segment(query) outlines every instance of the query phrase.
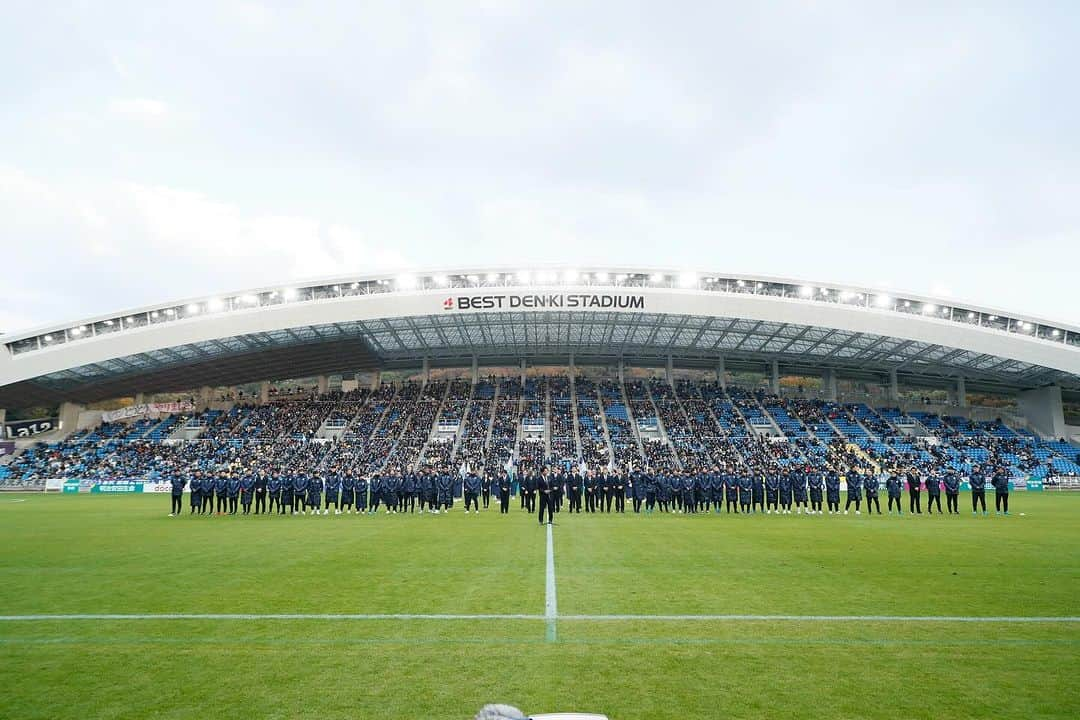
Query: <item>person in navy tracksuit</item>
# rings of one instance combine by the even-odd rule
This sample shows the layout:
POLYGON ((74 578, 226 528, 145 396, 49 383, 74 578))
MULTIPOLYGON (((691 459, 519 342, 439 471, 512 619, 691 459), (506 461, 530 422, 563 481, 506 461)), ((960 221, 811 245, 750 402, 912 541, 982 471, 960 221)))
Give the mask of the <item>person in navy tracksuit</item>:
MULTIPOLYGON (((307 487, 307 500, 308 504, 312 509, 312 515, 318 515, 322 506, 322 502, 323 480, 318 477, 312 476, 308 478, 307 487)), ((326 514, 325 509, 322 513, 326 514)))
POLYGON ((202 503, 202 480, 198 471, 196 471, 190 483, 190 514, 194 514, 201 511, 202 503))
POLYGON ((378 513, 380 505, 386 501, 386 478, 377 472, 371 479, 370 484, 371 501, 369 507, 369 514, 378 513))
POLYGON ((463 490, 465 505, 465 513, 468 514, 470 510, 470 505, 478 514, 479 510, 479 498, 482 488, 482 481, 475 473, 469 472, 464 479, 463 490))
POLYGON ((332 507, 336 514, 340 514, 340 505, 339 503, 342 485, 341 477, 336 473, 330 473, 325 480, 325 497, 324 514, 328 514, 329 509, 332 507))
POLYGON ((780 471, 779 482, 779 494, 781 510, 785 514, 790 514, 792 501, 792 480, 790 472, 780 471))
POLYGON ((363 476, 359 476, 354 479, 354 488, 355 506, 357 514, 361 514, 366 512, 368 507, 369 483, 367 478, 363 476))
POLYGON ((743 513, 747 514, 751 513, 752 503, 751 499, 753 486, 752 479, 746 472, 740 474, 738 482, 739 490, 739 496, 740 508, 743 513))
POLYGON ((886 482, 886 486, 888 497, 888 509, 890 514, 892 513, 894 504, 898 515, 902 514, 901 500, 902 492, 902 481, 895 473, 890 474, 886 482))
POLYGON ((809 481, 810 513, 822 514, 822 505, 825 475, 819 471, 813 471, 808 473, 809 481))
POLYGON ((794 504, 798 514, 802 514, 807 507, 807 473, 797 469, 796 471, 790 474, 792 481, 792 492, 794 504))
POLYGON ((452 505, 453 489, 453 479, 449 474, 443 473, 438 476, 436 481, 437 491, 437 506, 436 513, 440 510, 444 512, 448 512, 452 505))
POLYGON ((856 514, 861 514, 860 508, 862 493, 862 478, 858 472, 852 471, 847 477, 847 498, 844 511, 844 514, 848 514, 848 510, 853 502, 855 504, 856 514))
POLYGON ((355 481, 351 475, 347 473, 341 479, 341 484, 340 507, 344 509, 346 513, 352 513, 355 494, 355 481))
POLYGON ((770 514, 774 512, 779 513, 778 503, 779 483, 779 478, 773 469, 765 478, 765 483, 767 514, 770 514))
POLYGON ((878 494, 880 485, 879 477, 872 472, 868 472, 863 478, 863 486, 866 498, 866 503, 868 511, 868 515, 872 515, 876 506, 878 516, 881 514, 878 494))
POLYGON ((826 490, 826 499, 830 514, 840 513, 840 479, 838 474, 834 471, 830 471, 826 476, 825 480, 826 490))
POLYGON ((221 514, 228 511, 228 503, 227 499, 228 487, 228 478, 224 475, 220 475, 214 479, 214 488, 216 500, 216 513, 221 514))
POLYGON ((293 483, 291 476, 285 475, 281 481, 281 491, 279 507, 279 514, 290 514, 294 512, 293 483))
POLYGON ((269 500, 269 508, 268 512, 272 514, 281 510, 281 502, 282 482, 279 476, 275 474, 270 476, 267 481, 267 485, 269 500))
POLYGON ((944 478, 944 487, 947 503, 947 512, 950 514, 959 514, 958 507, 958 500, 960 485, 960 476, 954 471, 949 471, 944 478))
POLYGON ((973 514, 977 515, 981 503, 983 515, 987 515, 987 511, 985 499, 986 476, 980 467, 976 466, 970 478, 970 486, 972 501, 973 514))
POLYGON ((254 497, 256 478, 247 472, 240 480, 240 499, 243 515, 249 515, 251 511, 251 507, 254 497))
POLYGON ((402 477, 401 486, 401 492, 399 504, 402 513, 407 511, 411 513, 415 512, 416 496, 419 488, 418 479, 414 473, 407 473, 402 477))
MULTIPOLYGON (((643 473, 636 471, 630 476, 633 512, 636 514, 640 514, 642 507, 646 500, 647 496, 647 491, 645 479, 643 473)), ((571 482, 576 479, 572 475, 571 482)), ((574 505, 571 502, 571 511, 574 505)))
POLYGON ((182 514, 182 498, 184 489, 186 482, 183 478, 176 476, 172 476, 169 481, 171 488, 171 511, 169 517, 174 517, 182 514))
POLYGON ((228 476, 227 486, 228 508, 228 513, 232 515, 236 514, 238 507, 238 503, 241 486, 241 481, 234 473, 228 476))
POLYGON ((939 514, 943 514, 941 507, 940 497, 941 491, 941 481, 937 471, 932 471, 926 478, 925 484, 928 502, 927 505, 928 514, 933 514, 933 510, 935 503, 939 514))
POLYGON ((992 481, 995 491, 995 505, 997 514, 1009 515, 1009 478, 1005 473, 999 470, 993 477, 992 481))
POLYGON ((752 511, 765 512, 765 504, 764 500, 765 494, 764 481, 762 476, 759 472, 753 471, 752 478, 752 511))
POLYGON ((293 502, 293 513, 299 510, 301 514, 306 514, 306 506, 308 482, 307 478, 302 474, 297 474, 292 478, 293 502))

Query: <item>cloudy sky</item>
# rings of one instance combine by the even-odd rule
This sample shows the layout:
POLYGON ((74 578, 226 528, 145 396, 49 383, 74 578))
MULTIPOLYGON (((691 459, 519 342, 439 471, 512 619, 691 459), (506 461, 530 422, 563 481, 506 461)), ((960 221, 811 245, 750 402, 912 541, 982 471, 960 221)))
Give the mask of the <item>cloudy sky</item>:
POLYGON ((1080 14, 1073 3, 756 3, 514 2, 271 3, 222 1, 207 3, 16 2, 6 5, 0 31, 0 244, 3 260, 0 330, 7 331, 175 298, 327 274, 470 264, 605 263, 671 266, 861 283, 960 298, 1080 324, 1080 105, 1075 69, 1080 67, 1080 14))

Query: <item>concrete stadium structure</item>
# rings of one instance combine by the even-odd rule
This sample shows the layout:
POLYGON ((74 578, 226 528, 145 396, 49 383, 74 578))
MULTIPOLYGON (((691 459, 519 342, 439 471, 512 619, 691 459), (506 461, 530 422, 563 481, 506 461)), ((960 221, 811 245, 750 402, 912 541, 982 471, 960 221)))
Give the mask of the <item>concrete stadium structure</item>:
POLYGON ((561 268, 533 270, 490 268, 331 278, 156 305, 0 337, 0 409, 60 403, 62 419, 77 417, 80 404, 111 398, 263 381, 271 380, 409 368, 471 367, 475 377, 482 366, 573 365, 639 366, 717 370, 765 370, 776 392, 781 375, 822 375, 825 392, 835 394, 837 377, 885 383, 894 398, 900 387, 948 389, 961 407, 969 391, 1014 395, 1032 428, 1048 438, 1066 435, 1061 399, 1080 399, 1080 328, 999 310, 913 294, 790 279, 649 268, 561 268))

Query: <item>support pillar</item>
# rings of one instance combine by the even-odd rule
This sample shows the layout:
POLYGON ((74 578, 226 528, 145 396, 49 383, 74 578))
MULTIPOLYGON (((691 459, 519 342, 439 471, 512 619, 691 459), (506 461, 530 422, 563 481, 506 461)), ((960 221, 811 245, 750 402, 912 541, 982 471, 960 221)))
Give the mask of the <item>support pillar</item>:
POLYGON ((140 405, 144 404, 145 400, 145 396, 143 392, 137 392, 134 397, 134 405, 140 405))
POLYGON ((1053 385, 1018 393, 1019 408, 1034 430, 1044 437, 1057 439, 1066 437, 1066 430, 1063 412, 1061 390, 1059 386, 1053 385))
MULTIPOLYGON (((0 430, 2 430, 6 420, 6 409, 0 407, 0 430)), ((0 433, 0 438, 2 438, 4 434, 0 433)))
POLYGON ((899 402, 898 374, 895 368, 889 371, 889 379, 888 398, 890 402, 899 402))
POLYGON ((479 379, 478 362, 478 357, 473 355, 471 365, 471 381, 473 385, 477 384, 479 379))
POLYGON ((422 361, 422 378, 423 384, 425 387, 428 382, 430 377, 430 361, 429 357, 425 356, 422 361))
POLYGON ((618 364, 618 380, 621 386, 624 382, 624 360, 620 357, 618 364))
POLYGON ((673 357, 669 354, 666 359, 665 373, 665 377, 668 384, 673 387, 674 386, 673 369, 673 357))
POLYGON ((259 398, 259 402, 262 406, 269 402, 269 395, 270 385, 269 381, 263 381, 260 383, 259 398))
POLYGON ((381 382, 381 370, 376 370, 371 373, 370 389, 374 392, 378 390, 380 386, 381 382))
POLYGON ((826 400, 834 402, 837 400, 837 382, 835 369, 831 368, 827 368, 823 371, 822 380, 822 386, 824 395, 826 400))
POLYGON ((523 389, 524 388, 526 379, 526 361, 523 357, 520 361, 520 383, 523 389))
POLYGON ((317 376, 317 384, 318 394, 321 395, 325 394, 328 390, 329 385, 329 381, 328 377, 324 375, 319 375, 321 376, 317 376))
POLYGON ((725 359, 723 355, 718 357, 716 371, 717 379, 722 391, 726 392, 726 374, 725 359))
POLYGON ((212 398, 213 389, 207 386, 199 388, 198 403, 197 401, 198 409, 201 411, 209 409, 212 398))
POLYGON ((965 378, 962 376, 958 376, 956 386, 956 399, 958 407, 968 407, 968 403, 966 393, 966 387, 965 378))
POLYGON ((568 369, 570 377, 574 377, 576 371, 575 362, 575 357, 573 352, 571 351, 569 355, 569 360, 568 369))
POLYGON ((59 417, 61 428, 68 434, 74 433, 78 428, 78 418, 84 406, 74 403, 66 402, 60 405, 59 413, 59 417))
POLYGON ((771 361, 770 390, 773 395, 779 395, 779 376, 778 361, 775 359, 771 361))

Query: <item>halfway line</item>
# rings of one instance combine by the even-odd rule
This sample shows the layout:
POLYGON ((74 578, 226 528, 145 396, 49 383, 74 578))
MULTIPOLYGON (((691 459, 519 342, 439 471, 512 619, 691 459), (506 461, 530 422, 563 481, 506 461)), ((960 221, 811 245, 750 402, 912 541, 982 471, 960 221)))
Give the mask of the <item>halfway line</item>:
POLYGON ((557 605, 555 575, 552 525, 548 523, 546 534, 547 538, 546 561, 546 581, 545 604, 546 638, 548 642, 556 641, 557 605))
POLYGON ((553 561, 549 543, 548 589, 545 614, 427 614, 405 613, 377 614, 255 613, 227 613, 61 614, 0 615, 0 622, 43 621, 94 621, 215 620, 308 620, 331 621, 349 620, 358 621, 429 620, 445 621, 508 620, 546 621, 553 632, 556 620, 571 622, 639 621, 644 622, 724 621, 841 622, 855 621, 878 622, 1001 623, 1080 623, 1080 616, 909 616, 887 615, 805 615, 673 614, 654 615, 644 614, 598 614, 558 615, 555 600, 553 561))

